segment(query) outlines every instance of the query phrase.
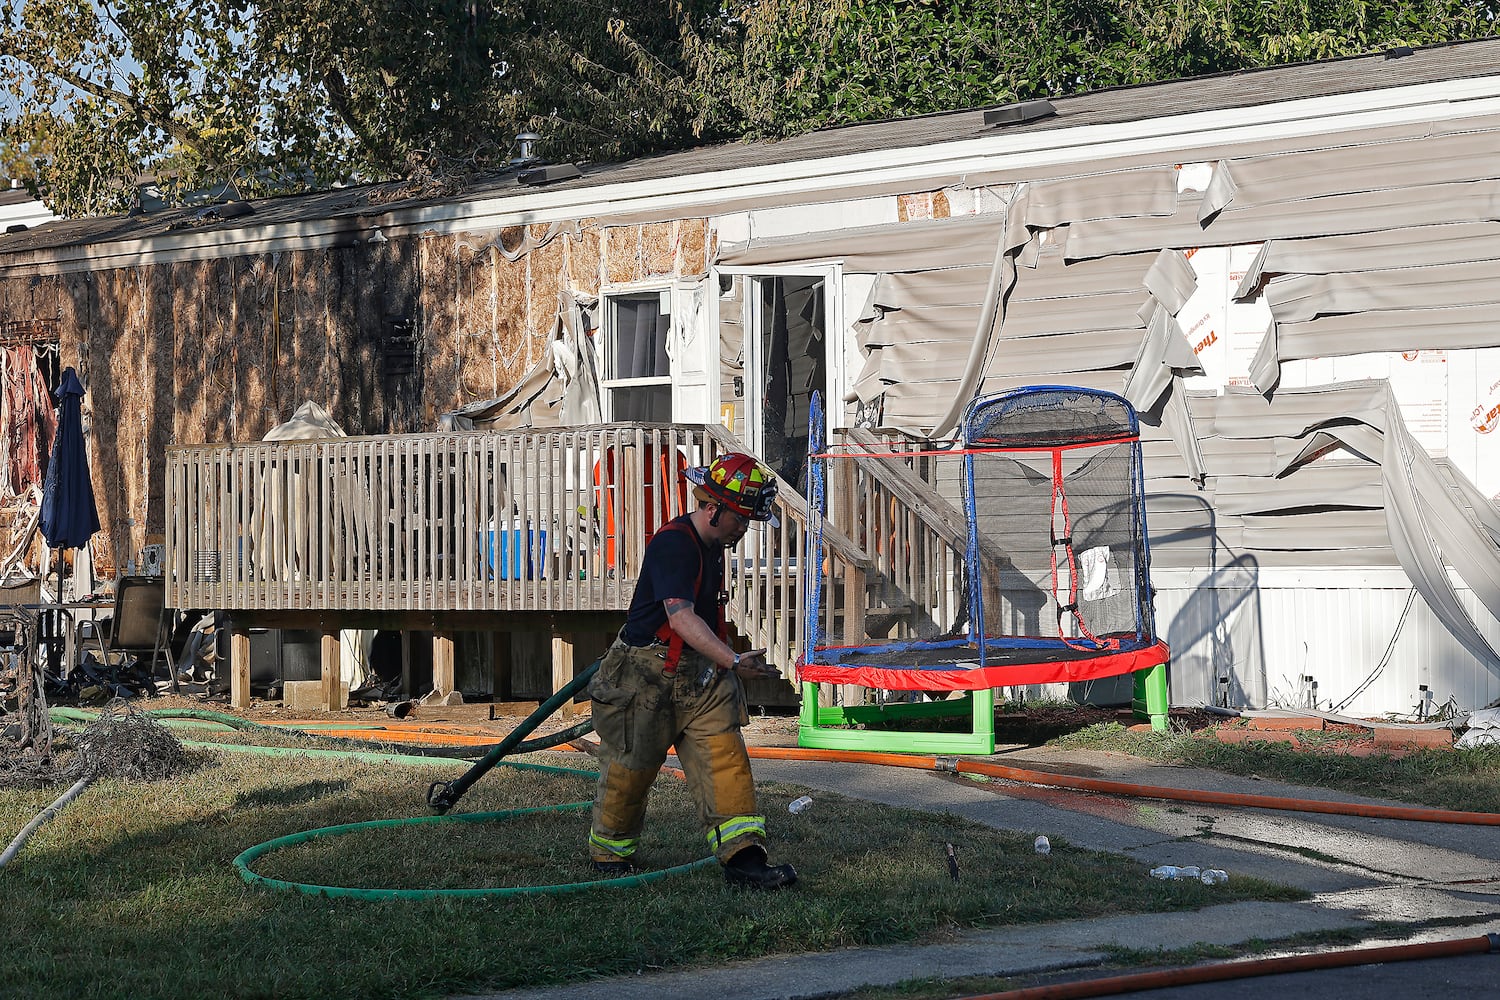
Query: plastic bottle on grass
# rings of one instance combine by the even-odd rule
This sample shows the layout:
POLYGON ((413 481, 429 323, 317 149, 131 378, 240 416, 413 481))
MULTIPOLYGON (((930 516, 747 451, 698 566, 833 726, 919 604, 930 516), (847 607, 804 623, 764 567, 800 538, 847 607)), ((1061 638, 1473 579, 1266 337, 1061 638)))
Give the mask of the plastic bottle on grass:
POLYGON ((1149 873, 1150 877, 1158 879, 1167 880, 1178 879, 1181 875, 1181 871, 1177 866, 1163 865, 1152 869, 1149 873))
POLYGON ((1222 884, 1228 881, 1228 874, 1224 870, 1214 869, 1209 869, 1202 872, 1199 879, 1205 884, 1211 885, 1222 884))
POLYGON ((788 806, 789 813, 794 814, 800 814, 812 804, 813 800, 810 796, 804 795, 792 801, 788 806))
POLYGON ((1051 850, 1050 842, 1045 835, 1039 835, 1034 842, 1034 849, 1036 854, 1041 855, 1049 855, 1051 850))
POLYGON ((1199 866, 1193 865, 1183 866, 1179 867, 1178 877, 1186 879, 1197 879, 1201 877, 1201 870, 1199 866))

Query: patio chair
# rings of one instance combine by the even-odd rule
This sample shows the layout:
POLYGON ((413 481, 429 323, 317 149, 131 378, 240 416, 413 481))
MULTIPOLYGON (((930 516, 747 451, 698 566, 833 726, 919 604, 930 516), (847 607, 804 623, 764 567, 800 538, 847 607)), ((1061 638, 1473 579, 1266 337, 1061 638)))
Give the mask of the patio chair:
POLYGON ((120 659, 150 657, 144 662, 149 677, 153 672, 158 659, 164 659, 171 666, 171 613, 165 606, 165 582, 163 577, 125 576, 115 582, 113 616, 94 622, 80 622, 80 631, 88 630, 97 647, 101 661, 108 664, 120 659))

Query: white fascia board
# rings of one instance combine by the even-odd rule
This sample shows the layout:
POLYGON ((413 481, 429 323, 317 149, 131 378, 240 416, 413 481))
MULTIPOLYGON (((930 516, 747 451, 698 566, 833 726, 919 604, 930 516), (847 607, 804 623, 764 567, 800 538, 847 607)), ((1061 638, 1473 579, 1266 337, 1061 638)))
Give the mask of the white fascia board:
POLYGON ((1295 138, 1393 125, 1443 121, 1500 113, 1500 76, 1488 76, 1099 125, 1085 125, 1024 133, 998 132, 981 138, 579 188, 531 191, 464 202, 432 204, 380 214, 197 234, 162 235, 143 240, 60 249, 9 264, 0 258, 0 273, 22 271, 69 271, 264 252, 324 248, 380 227, 389 235, 440 234, 625 214, 714 215, 714 206, 732 200, 763 198, 791 204, 856 196, 861 188, 910 182, 915 191, 931 176, 1051 168, 1196 147, 1295 138))

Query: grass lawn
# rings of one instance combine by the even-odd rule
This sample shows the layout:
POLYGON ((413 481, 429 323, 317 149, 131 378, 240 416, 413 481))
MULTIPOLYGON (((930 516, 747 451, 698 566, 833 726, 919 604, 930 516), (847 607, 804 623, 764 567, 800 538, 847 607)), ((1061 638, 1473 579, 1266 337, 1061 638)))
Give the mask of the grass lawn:
MULTIPOLYGON (((1305 894, 1245 877, 1218 886, 1149 880, 1143 866, 1122 857, 1079 850, 1055 839, 1050 857, 1032 853, 1033 831, 995 831, 955 817, 899 810, 816 792, 816 807, 793 817, 785 805, 805 790, 789 785, 761 785, 776 859, 796 862, 804 881, 790 891, 764 896, 730 890, 714 868, 636 888, 595 890, 567 895, 407 902, 325 899, 248 887, 231 868, 231 859, 252 845, 290 833, 361 820, 426 815, 426 786, 462 774, 463 762, 426 766, 301 757, 281 758, 199 751, 188 773, 152 785, 101 780, 38 832, 0 875, 0 938, 6 955, 0 997, 430 997, 848 945, 909 941, 955 928, 1188 908, 1237 899, 1298 899, 1305 894), (948 842, 956 848, 962 878, 952 881, 944 856, 948 842)), ((264 856, 254 867, 263 875, 324 884, 378 887, 457 887, 535 885, 589 880, 583 845, 588 813, 579 810, 501 823, 428 825, 318 840, 264 856)), ((501 768, 481 779, 459 805, 466 813, 589 800, 592 778, 501 768)), ((641 855, 653 869, 684 863, 706 854, 684 785, 664 776, 654 792, 641 855)), ((0 836, 5 844, 61 790, 0 792, 0 836)), ((540 754, 532 760, 587 769, 588 757, 540 754)))
POLYGON ((1063 748, 1113 750, 1160 761, 1380 797, 1438 808, 1479 812, 1500 812, 1500 745, 1461 750, 1420 750, 1403 755, 1375 754, 1362 758, 1317 750, 1320 741, 1331 751, 1350 739, 1348 735, 1310 733, 1300 738, 1312 747, 1298 750, 1281 743, 1221 743, 1209 734, 1134 732, 1115 723, 1095 724, 1049 742, 1063 748))

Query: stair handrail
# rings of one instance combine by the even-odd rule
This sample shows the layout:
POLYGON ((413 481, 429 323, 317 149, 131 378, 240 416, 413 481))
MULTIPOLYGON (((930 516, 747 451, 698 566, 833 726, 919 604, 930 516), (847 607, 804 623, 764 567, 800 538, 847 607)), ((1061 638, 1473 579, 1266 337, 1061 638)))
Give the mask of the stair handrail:
MULTIPOLYGON (((846 454, 859 467, 877 478, 929 528, 948 545, 960 553, 966 551, 969 539, 969 528, 966 516, 955 508, 950 501, 899 461, 881 459, 850 449, 846 454)), ((981 557, 1002 567, 1011 565, 1010 557, 992 540, 981 534, 978 540, 981 557)), ((884 443, 867 429, 850 427, 846 433, 850 442, 861 447, 876 449, 884 447, 884 443)))
MULTIPOLYGON (((856 568, 870 572, 876 564, 870 553, 830 521, 825 520, 823 527, 824 543, 839 560, 856 568)), ((777 494, 777 505, 805 527, 811 515, 808 501, 795 489, 782 482, 777 494)), ((747 451, 748 447, 722 426, 715 424, 705 425, 706 436, 713 440, 723 451, 747 451)))

